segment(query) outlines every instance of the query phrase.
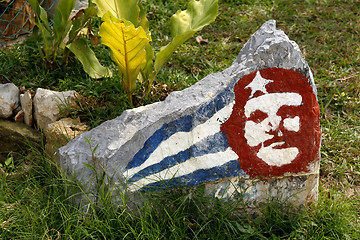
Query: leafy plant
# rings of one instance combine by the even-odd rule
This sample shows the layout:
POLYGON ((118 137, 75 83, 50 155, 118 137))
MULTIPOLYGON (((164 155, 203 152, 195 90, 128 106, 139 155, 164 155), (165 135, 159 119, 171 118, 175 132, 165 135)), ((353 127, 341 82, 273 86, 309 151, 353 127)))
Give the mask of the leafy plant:
MULTIPOLYGON (((76 0, 61 0, 55 12, 54 19, 51 21, 48 20, 48 16, 46 12, 39 4, 37 0, 28 0, 35 12, 35 19, 36 27, 34 30, 34 35, 37 39, 42 38, 43 44, 38 46, 41 57, 48 67, 52 68, 55 61, 60 51, 63 51, 63 57, 66 64, 70 51, 74 53, 83 65, 85 71, 90 77, 95 78, 107 77, 111 76, 111 72, 100 64, 94 53, 83 39, 79 38, 85 26, 91 26, 91 18, 96 15, 96 9, 91 3, 88 8, 80 11, 74 16, 73 21, 69 19, 70 14, 75 5, 76 0)), ((88 27, 88 35, 93 36, 91 32, 91 27, 88 27)))
POLYGON ((102 43, 110 47, 112 54, 112 58, 118 65, 119 74, 122 74, 123 80, 123 86, 128 95, 129 99, 131 99, 132 93, 136 88, 136 81, 140 71, 146 62, 146 51, 145 49, 151 39, 151 37, 147 35, 145 31, 142 27, 137 28, 130 22, 125 20, 120 22, 113 22, 107 21, 102 24, 99 34, 102 38, 102 43))
POLYGON ((4 163, 3 165, 0 161, 0 170, 3 171, 3 169, 2 169, 3 167, 6 171, 10 171, 15 169, 14 161, 11 151, 8 155, 8 156, 4 162, 4 163))
POLYGON ((137 0, 107 0, 103 1, 99 0, 93 0, 98 8, 98 15, 104 21, 101 26, 99 34, 104 45, 110 47, 112 54, 112 59, 117 63, 119 72, 123 77, 123 86, 132 102, 132 92, 136 89, 136 79, 145 85, 147 95, 151 86, 161 68, 170 57, 175 50, 179 46, 187 40, 195 33, 216 19, 218 8, 218 0, 193 0, 189 2, 188 9, 183 11, 179 10, 171 17, 170 23, 172 39, 169 44, 161 48, 154 58, 154 51, 150 44, 151 38, 151 34, 149 30, 149 23, 143 8, 137 0))

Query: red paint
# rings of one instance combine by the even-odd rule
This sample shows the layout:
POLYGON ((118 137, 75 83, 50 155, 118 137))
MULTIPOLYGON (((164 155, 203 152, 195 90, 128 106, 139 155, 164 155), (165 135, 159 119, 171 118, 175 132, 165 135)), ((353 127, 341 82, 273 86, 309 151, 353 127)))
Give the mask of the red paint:
MULTIPOLYGON (((252 81, 256 74, 256 72, 247 75, 240 79, 234 88, 235 96, 235 104, 230 118, 222 125, 221 130, 225 132, 232 150, 238 155, 240 167, 251 177, 258 177, 281 176, 287 173, 291 173, 308 172, 310 164, 319 160, 319 151, 321 135, 319 123, 319 106, 315 95, 308 79, 298 72, 279 68, 268 68, 260 71, 261 76, 266 79, 270 79, 274 81, 266 85, 266 89, 268 93, 283 93, 290 92, 299 93, 302 97, 302 106, 282 106, 276 114, 283 117, 289 117, 300 116, 300 130, 296 132, 287 131, 282 124, 278 128, 283 132, 282 141, 286 141, 283 147, 297 147, 299 151, 298 155, 291 163, 280 166, 271 166, 256 156, 261 144, 254 147, 249 146, 244 136, 244 130, 245 122, 250 120, 255 122, 260 121, 265 117, 260 113, 255 112, 248 120, 244 114, 244 107, 250 96, 251 92, 250 88, 244 88, 252 81)), ((265 146, 278 139, 274 138, 264 142, 265 146)), ((257 91, 253 97, 261 96, 264 93, 257 91)))

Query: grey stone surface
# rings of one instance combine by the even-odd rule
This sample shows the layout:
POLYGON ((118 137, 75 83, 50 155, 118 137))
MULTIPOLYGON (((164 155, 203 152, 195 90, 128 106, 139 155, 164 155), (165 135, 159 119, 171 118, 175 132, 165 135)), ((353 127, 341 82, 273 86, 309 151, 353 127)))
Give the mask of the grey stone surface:
POLYGON ((313 76, 311 71, 307 63, 303 58, 298 45, 294 41, 290 40, 286 34, 281 30, 276 29, 276 20, 269 20, 256 32, 252 35, 239 54, 232 66, 225 71, 230 75, 233 76, 241 73, 242 76, 257 70, 273 67, 296 70, 300 72, 310 80, 310 85, 313 86, 314 92, 317 93, 313 76))
MULTIPOLYGON (((302 56, 297 44, 289 39, 283 31, 276 29, 276 23, 273 19, 263 24, 256 33, 252 35, 232 65, 224 71, 209 75, 194 85, 182 91, 172 92, 165 101, 125 111, 118 117, 104 123, 88 132, 82 134, 57 151, 57 159, 62 168, 70 175, 75 174, 80 181, 87 183, 89 179, 93 178, 93 172, 82 163, 95 164, 89 145, 85 139, 91 139, 92 146, 98 146, 94 156, 97 162, 101 162, 107 173, 111 176, 115 173, 116 177, 115 182, 120 184, 125 178, 124 174, 129 163, 152 135, 164 125, 182 117, 190 115, 195 112, 202 111, 203 107, 209 105, 216 98, 229 103, 234 102, 234 93, 228 89, 233 89, 236 83, 241 77, 257 70, 274 67, 296 70, 300 72, 310 80, 309 84, 313 87, 314 94, 316 90, 312 74, 308 65, 302 56), (228 93, 222 96, 224 92, 228 93)), ((307 185, 312 187, 307 192, 317 191, 317 180, 307 185)), ((318 169, 318 166, 314 166, 314 175, 318 169)), ((197 118, 194 118, 192 124, 196 124, 197 118)), ((213 186, 207 189, 214 189, 213 186)))
POLYGON ((237 189, 230 189, 233 188, 238 188, 240 193, 252 199, 252 201, 248 201, 245 206, 251 209, 250 213, 257 207, 262 204, 266 204, 268 199, 274 199, 290 203, 296 206, 300 206, 307 202, 313 201, 317 199, 318 191, 318 174, 305 174, 307 175, 292 176, 281 178, 272 178, 264 180, 262 179, 229 179, 219 182, 207 184, 205 190, 206 194, 212 195, 214 189, 218 189, 220 185, 222 189, 228 189, 228 192, 234 194, 237 189))
POLYGON ((5 83, 7 84, 0 84, 0 118, 7 118, 13 115, 14 110, 19 107, 20 100, 19 99, 19 89, 14 84, 10 83, 5 83))
POLYGON ((34 118, 36 122, 38 127, 45 130, 48 124, 57 121, 62 115, 62 111, 64 112, 67 107, 76 107, 76 103, 77 93, 73 91, 58 92, 40 88, 38 88, 35 95, 33 100, 34 106, 34 118))

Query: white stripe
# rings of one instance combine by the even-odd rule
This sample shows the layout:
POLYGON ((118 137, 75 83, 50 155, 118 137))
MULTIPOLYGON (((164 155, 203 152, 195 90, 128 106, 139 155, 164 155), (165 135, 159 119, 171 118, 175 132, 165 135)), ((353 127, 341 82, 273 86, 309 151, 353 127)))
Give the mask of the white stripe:
POLYGON ((217 112, 209 119, 204 123, 197 126, 190 132, 178 132, 174 134, 166 140, 162 142, 142 165, 130 169, 123 175, 127 178, 129 178, 140 171, 150 166, 158 163, 162 161, 165 157, 174 155, 189 148, 193 145, 201 141, 207 137, 215 134, 220 131, 220 127, 222 123, 226 121, 230 116, 233 108, 234 102, 227 105, 217 112))
POLYGON ((157 173, 154 174, 141 179, 127 186, 130 191, 136 191, 145 186, 152 183, 157 182, 161 180, 165 180, 186 175, 200 169, 208 169, 219 166, 223 165, 228 162, 239 158, 234 151, 233 152, 230 147, 223 152, 214 153, 192 158, 186 161, 157 173))

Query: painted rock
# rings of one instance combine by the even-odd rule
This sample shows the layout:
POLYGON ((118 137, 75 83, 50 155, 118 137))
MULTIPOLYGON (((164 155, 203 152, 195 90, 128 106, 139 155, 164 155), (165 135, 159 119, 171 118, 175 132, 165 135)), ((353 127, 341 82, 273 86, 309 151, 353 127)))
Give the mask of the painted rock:
POLYGON ((280 30, 276 30, 275 21, 271 20, 263 24, 244 46, 232 66, 222 72, 209 75, 191 87, 179 92, 172 92, 165 101, 126 111, 115 119, 106 122, 90 131, 79 136, 57 151, 57 157, 61 166, 68 174, 77 176, 79 182, 88 183, 95 173, 86 164, 100 165, 112 179, 113 186, 130 194, 180 186, 197 186, 205 184, 206 193, 219 198, 225 198, 241 196, 251 204, 255 205, 265 201, 270 197, 279 197, 291 200, 296 206, 317 198, 320 141, 319 110, 313 76, 296 43, 292 41, 280 30), (94 156, 90 151, 97 146, 94 156))
POLYGON ((320 141, 319 110, 317 100, 312 88, 309 84, 309 80, 297 71, 278 68, 269 68, 256 71, 241 78, 235 86, 235 103, 230 117, 222 126, 221 130, 225 131, 229 143, 233 151, 237 154, 240 167, 251 177, 282 176, 287 173, 307 172, 311 163, 318 159, 320 141))

